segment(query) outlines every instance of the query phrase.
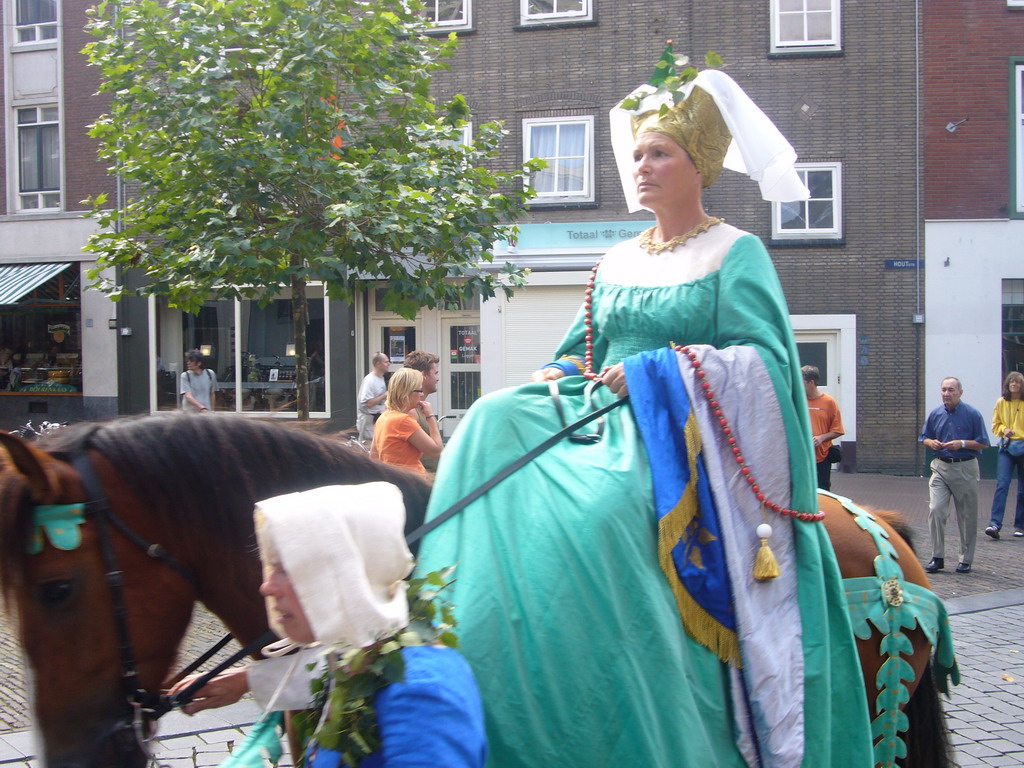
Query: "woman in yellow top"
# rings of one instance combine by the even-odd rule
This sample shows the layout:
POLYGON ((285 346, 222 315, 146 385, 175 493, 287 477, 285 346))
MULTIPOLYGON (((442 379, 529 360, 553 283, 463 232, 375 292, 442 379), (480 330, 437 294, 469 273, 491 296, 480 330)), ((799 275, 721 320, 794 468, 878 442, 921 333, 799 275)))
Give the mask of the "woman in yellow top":
POLYGON ((426 476, 426 470, 420 460, 424 454, 434 459, 440 456, 443 445, 437 422, 429 402, 423 398, 423 373, 409 368, 403 368, 393 375, 389 383, 385 410, 375 424, 371 456, 384 462, 409 469, 426 476), (417 408, 424 416, 428 425, 429 433, 423 430, 411 412, 417 408))
POLYGON ((997 401, 993 412, 992 431, 1000 440, 1000 448, 997 461, 997 483, 991 511, 990 523, 984 532, 992 538, 999 539, 1010 482, 1015 468, 1017 472, 1017 496, 1014 523, 1014 537, 1024 537, 1024 375, 1014 370, 1006 376, 1001 397, 997 401))

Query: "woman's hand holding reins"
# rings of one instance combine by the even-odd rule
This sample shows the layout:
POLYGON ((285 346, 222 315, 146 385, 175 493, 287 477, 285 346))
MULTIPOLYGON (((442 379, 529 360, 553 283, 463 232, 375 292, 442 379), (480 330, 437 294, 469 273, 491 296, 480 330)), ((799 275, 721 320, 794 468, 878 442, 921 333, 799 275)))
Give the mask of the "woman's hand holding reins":
POLYGON ((565 373, 562 369, 555 367, 550 367, 548 368, 543 368, 534 372, 531 376, 532 382, 538 382, 553 381, 564 377, 565 373))
POLYGON ((621 397, 628 396, 628 387, 624 370, 624 366, 621 362, 606 369, 601 375, 602 382, 614 393, 621 397))
MULTIPOLYGON (((206 685, 193 694, 193 700, 181 708, 186 715, 192 715, 203 710, 223 707, 237 702, 249 689, 247 670, 245 666, 225 671, 212 678, 206 685)), ((170 688, 169 694, 174 695, 183 690, 201 676, 198 672, 183 679, 170 688)))
MULTIPOLYGON (((604 370, 601 375, 602 382, 614 393, 622 397, 628 396, 628 388, 624 371, 624 367, 621 362, 604 370)), ((562 369, 554 367, 540 369, 532 374, 531 379, 534 382, 554 381, 564 377, 565 373, 562 369)))

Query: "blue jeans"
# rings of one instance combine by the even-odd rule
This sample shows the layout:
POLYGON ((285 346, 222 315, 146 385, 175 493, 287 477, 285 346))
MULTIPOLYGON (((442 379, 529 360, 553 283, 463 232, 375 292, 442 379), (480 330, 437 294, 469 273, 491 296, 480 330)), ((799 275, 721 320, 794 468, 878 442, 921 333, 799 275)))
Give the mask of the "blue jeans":
POLYGON ((1018 530, 1024 530, 1024 456, 1014 456, 1004 449, 998 451, 997 462, 997 483, 992 505, 990 525, 998 529, 1002 528, 1002 523, 1005 511, 1005 506, 1012 477, 1015 468, 1017 472, 1017 486, 1016 509, 1014 519, 1014 528, 1018 530))

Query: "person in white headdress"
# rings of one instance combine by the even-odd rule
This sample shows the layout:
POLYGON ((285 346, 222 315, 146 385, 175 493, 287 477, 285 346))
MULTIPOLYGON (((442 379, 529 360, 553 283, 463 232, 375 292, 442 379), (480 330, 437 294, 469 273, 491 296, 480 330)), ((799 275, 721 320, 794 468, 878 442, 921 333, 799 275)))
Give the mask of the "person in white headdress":
MULTIPOLYGON (((282 640, 263 652, 279 656, 219 675, 196 694, 194 701, 183 709, 187 714, 235 702, 250 687, 257 702, 267 710, 316 710, 310 725, 314 732, 303 748, 309 768, 343 768, 351 763, 345 756, 356 755, 361 768, 411 768, 416 767, 483 768, 487 752, 481 701, 472 671, 457 651, 434 642, 438 635, 421 616, 410 616, 406 579, 414 564, 404 538, 405 512, 400 489, 389 483, 378 482, 359 485, 331 486, 275 497, 256 504, 256 530, 265 577, 259 591, 266 597, 269 621, 282 640), (358 702, 338 706, 338 688, 359 674, 358 702), (325 675, 323 689, 314 697, 310 684, 325 675)), ((171 693, 189 685, 195 677, 180 682, 171 693)))
MULTIPOLYGON (((706 213, 701 193, 725 167, 750 174, 768 201, 804 200, 808 192, 793 167, 797 155, 771 121, 727 74, 705 70, 676 96, 648 86, 635 93, 636 106, 612 109, 612 138, 629 210, 653 210, 656 223, 639 237, 614 246, 596 268, 578 316, 550 365, 535 373, 536 383, 487 395, 473 404, 447 448, 428 509, 429 520, 565 424, 631 391, 631 402, 583 430, 582 439, 561 441, 424 538, 420 554, 423 569, 459 562, 460 649, 476 671, 485 703, 492 766, 499 768, 630 766, 673 768, 680 766, 860 768, 873 764, 867 707, 838 567, 817 513, 812 445, 797 353, 781 286, 761 240, 706 213), (736 527, 724 516, 716 535, 696 516, 677 521, 700 490, 695 469, 676 509, 659 520, 657 471, 672 463, 653 459, 661 435, 638 428, 640 409, 662 416, 673 407, 637 392, 648 357, 673 342, 697 347, 699 359, 734 421, 740 444, 764 488, 749 489, 732 458, 712 461, 710 446, 730 451, 716 416, 703 420, 697 403, 691 451, 704 449, 709 489, 720 514, 757 516, 753 524, 736 527), (743 559, 756 551, 761 532, 773 536, 782 576, 756 583, 743 559), (767 492, 774 535, 762 530, 758 494, 767 492), (728 575, 708 579, 710 555, 728 560, 728 575), (722 542, 739 553, 712 554, 713 544, 722 542)), ((693 385, 690 360, 672 354, 676 391, 693 385)))

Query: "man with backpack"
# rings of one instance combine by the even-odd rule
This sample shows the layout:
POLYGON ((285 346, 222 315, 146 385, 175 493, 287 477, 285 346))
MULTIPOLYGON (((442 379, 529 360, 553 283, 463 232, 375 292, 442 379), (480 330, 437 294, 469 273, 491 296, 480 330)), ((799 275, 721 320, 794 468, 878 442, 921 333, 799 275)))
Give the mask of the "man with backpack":
POLYGON ((216 400, 217 380, 213 372, 205 367, 205 360, 199 350, 193 349, 186 354, 186 361, 187 371, 182 373, 180 386, 181 398, 181 406, 183 410, 204 413, 214 410, 216 400))

